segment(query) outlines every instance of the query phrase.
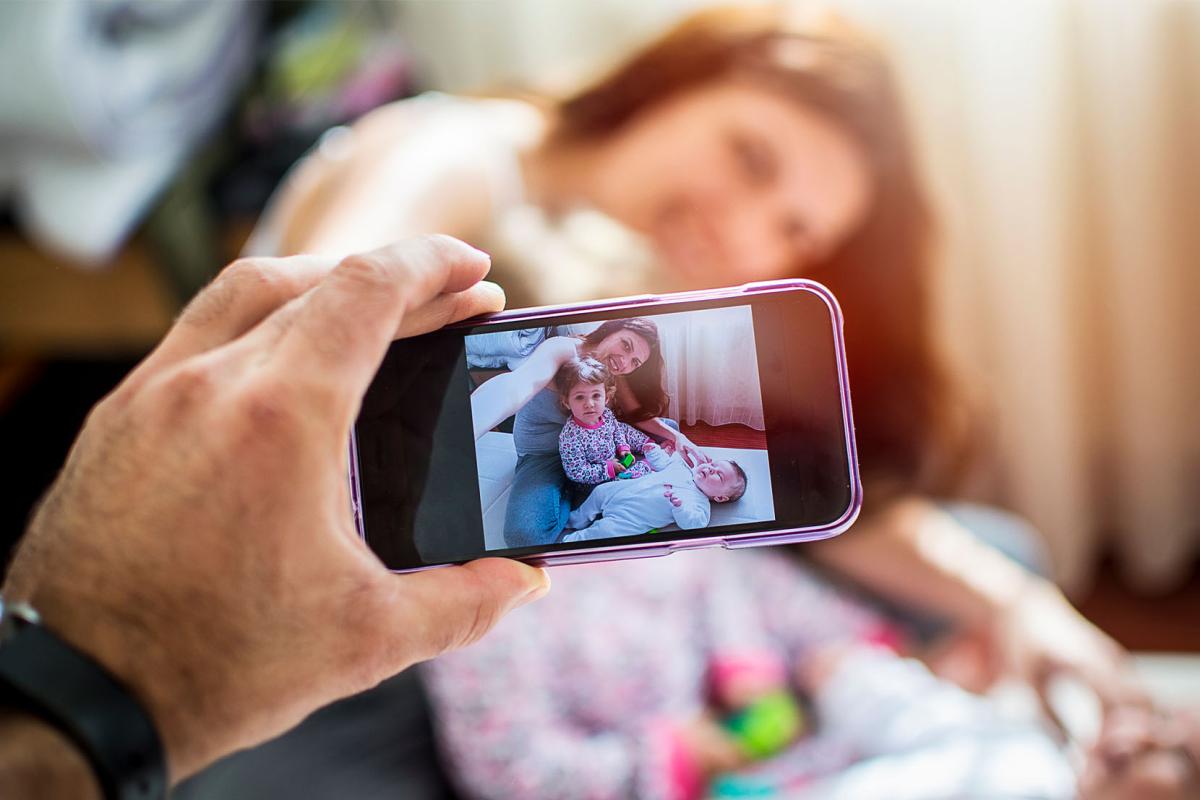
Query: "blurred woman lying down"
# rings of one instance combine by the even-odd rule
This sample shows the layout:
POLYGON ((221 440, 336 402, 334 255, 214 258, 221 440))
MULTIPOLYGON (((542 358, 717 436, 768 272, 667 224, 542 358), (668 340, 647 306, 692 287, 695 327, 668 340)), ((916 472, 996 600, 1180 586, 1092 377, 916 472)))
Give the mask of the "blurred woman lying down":
POLYGON ((446 231, 494 253, 496 279, 519 305, 665 289, 700 288, 787 277, 815 277, 833 289, 843 305, 859 452, 868 498, 860 521, 850 534, 793 550, 904 610, 941 639, 939 651, 962 684, 983 689, 1000 677, 1017 677, 1044 691, 1049 676, 1065 672, 1087 683, 1113 708, 1139 699, 1120 647, 1081 617, 1051 583, 1039 576, 1037 537, 1026 525, 993 509, 945 505, 962 479, 979 422, 949 369, 934 331, 932 222, 889 64, 878 46, 838 20, 798 21, 781 8, 739 6, 699 11, 568 98, 535 102, 426 95, 379 109, 329 138, 296 168, 268 210, 250 247, 260 252, 347 252, 369 248, 409 234, 446 231))

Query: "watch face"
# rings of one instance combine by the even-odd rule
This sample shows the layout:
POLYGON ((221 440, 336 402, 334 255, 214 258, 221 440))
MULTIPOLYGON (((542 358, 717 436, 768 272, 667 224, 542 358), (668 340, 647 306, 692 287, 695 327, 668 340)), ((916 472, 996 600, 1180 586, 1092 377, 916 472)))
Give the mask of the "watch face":
POLYGON ((0 642, 8 638, 20 625, 29 624, 40 624, 40 616, 30 604, 22 601, 10 602, 0 596, 0 642))

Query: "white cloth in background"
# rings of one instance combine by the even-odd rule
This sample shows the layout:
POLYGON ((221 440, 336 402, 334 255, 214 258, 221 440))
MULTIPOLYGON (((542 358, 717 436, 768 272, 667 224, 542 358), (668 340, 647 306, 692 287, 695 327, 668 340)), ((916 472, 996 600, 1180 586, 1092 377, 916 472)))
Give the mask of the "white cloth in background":
POLYGON ((47 2, 0 2, 0 90, 0 194, 11 195, 19 223, 39 244, 84 263, 102 261, 116 250, 203 135, 220 119, 251 65, 252 48, 262 10, 258 4, 200 0, 47 0, 47 2))
POLYGON ((502 368, 514 369, 528 357, 547 337, 546 328, 533 328, 472 335, 467 340, 466 357, 469 368, 496 369, 502 368))
POLYGON ((933 677, 920 663, 888 654, 867 652, 857 653, 839 667, 815 699, 824 737, 837 740, 860 754, 862 760, 844 770, 805 788, 794 796, 798 800, 825 798, 854 798, 858 800, 924 800, 928 798, 983 797, 1066 799, 1075 797, 1075 777, 1068 761, 1048 734, 1034 723, 1004 719, 986 700, 933 677))

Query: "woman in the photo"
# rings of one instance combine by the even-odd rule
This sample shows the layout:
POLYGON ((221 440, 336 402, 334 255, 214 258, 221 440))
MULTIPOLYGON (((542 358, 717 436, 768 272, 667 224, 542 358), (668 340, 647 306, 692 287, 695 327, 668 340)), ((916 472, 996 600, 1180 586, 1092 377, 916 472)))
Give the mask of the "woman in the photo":
MULTIPOLYGON (((550 336, 539 343, 517 367, 483 383, 471 393, 471 405, 476 439, 514 414, 513 439, 518 458, 506 513, 504 536, 508 547, 550 544, 561 534, 571 508, 571 484, 564 471, 559 453, 559 436, 569 416, 552 382, 561 367, 573 358, 592 357, 605 366, 615 379, 612 409, 617 418, 667 443, 690 459, 708 460, 686 436, 660 419, 668 407, 663 362, 657 326, 647 317, 606 321, 585 336, 550 336)), ((491 348, 488 356, 504 355, 491 348)), ((468 344, 468 358, 473 357, 468 344)))
MULTIPOLYGON (((409 234, 451 232, 495 254, 494 272, 515 306, 664 289, 702 288, 794 276, 815 277, 830 287, 842 303, 860 460, 866 484, 864 515, 850 534, 796 550, 883 598, 941 621, 955 633, 943 664, 960 682, 978 689, 1007 674, 1044 690, 1051 675, 1068 672, 1093 687, 1107 703, 1129 696, 1122 648, 1078 614, 1053 584, 988 545, 997 541, 1018 554, 1038 549, 1026 526, 996 510, 947 505, 975 430, 936 339, 933 312, 932 223, 891 72, 879 48, 843 27, 797 28, 779 9, 731 8, 701 11, 565 101, 536 103, 436 96, 383 107, 327 142, 296 169, 251 243, 258 251, 343 253, 370 248, 409 234), (580 208, 602 215, 621 253, 574 245, 580 208)), ((537 356, 544 365, 496 414, 519 408, 552 378, 553 366, 580 353, 580 344, 562 343, 537 356)), ((529 529, 545 532, 565 511, 541 505, 529 529)), ((623 414, 644 415, 639 428, 662 410, 652 403, 625 408, 623 414)), ((621 374, 626 384, 640 371, 627 362, 621 374)), ((503 416, 475 420, 486 430, 503 416)))

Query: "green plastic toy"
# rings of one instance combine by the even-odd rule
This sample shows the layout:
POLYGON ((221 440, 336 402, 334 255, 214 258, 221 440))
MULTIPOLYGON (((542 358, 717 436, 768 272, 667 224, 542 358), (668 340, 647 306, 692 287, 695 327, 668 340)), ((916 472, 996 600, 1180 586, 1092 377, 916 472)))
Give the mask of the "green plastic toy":
POLYGON ((724 720, 723 726, 739 744, 748 757, 757 760, 776 754, 799 736, 804 726, 803 712, 796 700, 789 692, 781 690, 764 696, 748 707, 724 720))
POLYGON ((629 479, 634 477, 630 471, 636 460, 635 456, 627 445, 622 445, 617 448, 615 460, 623 469, 615 475, 619 479, 629 479))

